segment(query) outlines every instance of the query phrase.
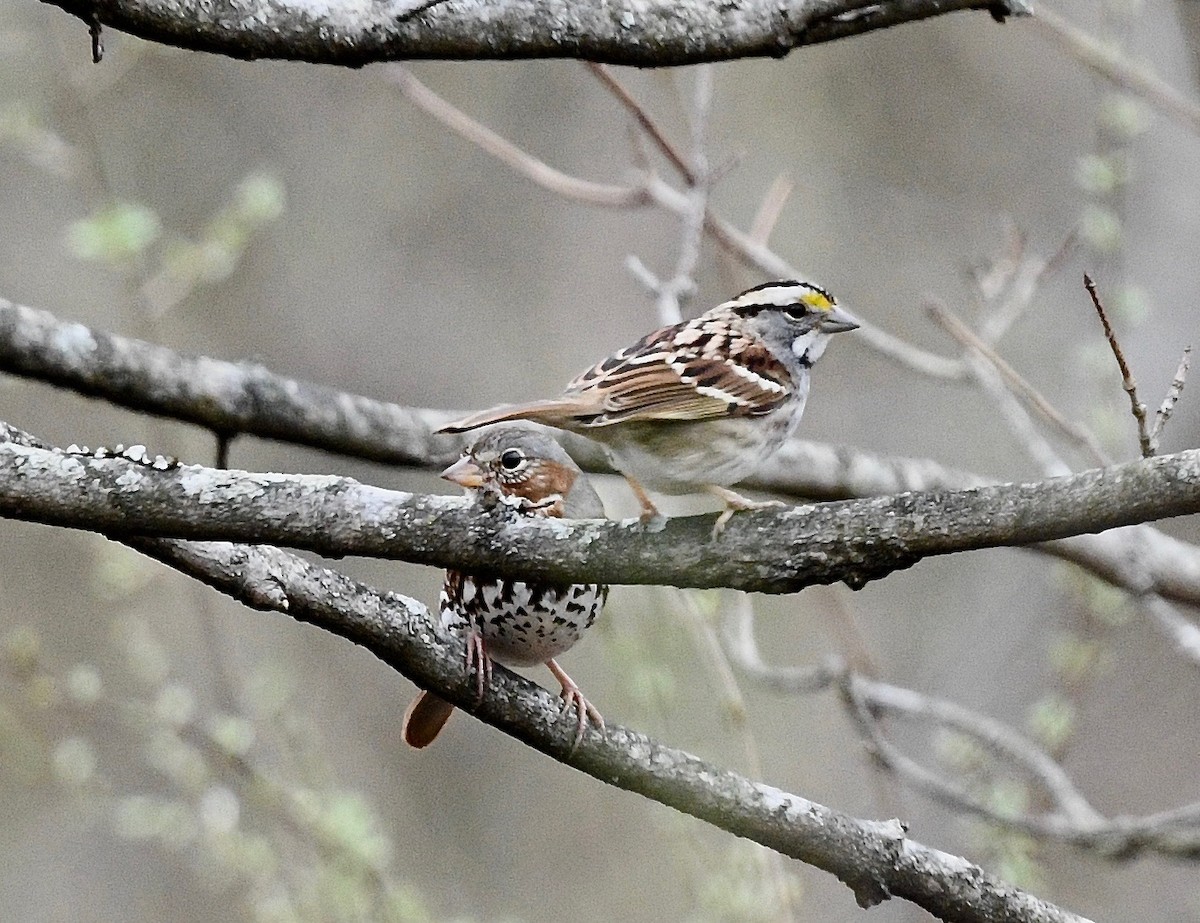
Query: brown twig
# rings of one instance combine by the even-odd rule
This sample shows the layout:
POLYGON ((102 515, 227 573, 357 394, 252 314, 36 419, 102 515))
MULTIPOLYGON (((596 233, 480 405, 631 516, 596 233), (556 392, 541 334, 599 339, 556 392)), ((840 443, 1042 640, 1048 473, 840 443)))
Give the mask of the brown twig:
POLYGON ((680 250, 673 276, 659 285, 655 292, 660 322, 664 324, 678 323, 682 318, 682 302, 695 291, 694 271, 699 263, 704 236, 704 227, 712 181, 707 150, 707 138, 713 89, 714 69, 707 65, 696 69, 690 112, 691 134, 691 168, 688 190, 689 207, 682 220, 680 250))
POLYGON ((992 365, 1014 392, 1018 394, 1040 415, 1088 452, 1098 465, 1109 465, 1111 461, 1099 445, 1094 436, 1081 426, 1066 419, 1051 403, 962 321, 943 305, 929 300, 926 305, 926 311, 946 332, 967 349, 972 350, 992 365))
MULTIPOLYGON (((485 127, 431 91, 399 65, 390 65, 382 70, 412 102, 464 138, 542 187, 570 199, 604 207, 633 207, 653 205, 687 220, 693 204, 689 195, 654 175, 646 174, 638 186, 622 187, 596 183, 574 177, 556 170, 485 127)), ((801 278, 806 276, 777 254, 708 208, 704 215, 704 230, 722 247, 746 265, 770 278, 801 278)), ((966 374, 962 363, 919 348, 863 320, 860 313, 861 327, 857 334, 861 342, 902 365, 930 377, 942 379, 961 379, 966 374)))
POLYGON ((645 109, 621 82, 617 80, 607 65, 588 62, 587 68, 616 98, 633 117, 644 132, 689 185, 695 185, 696 177, 687 162, 661 130, 645 109))
POLYGON ((795 186, 794 180, 781 173, 773 182, 766 193, 752 222, 748 233, 750 238, 760 244, 766 244, 795 186))
POLYGON ((1138 398, 1137 385, 1099 297, 1094 281, 1085 273, 1083 282, 1101 322, 1107 339, 1122 374, 1122 386, 1129 397, 1132 413, 1137 423, 1138 434, 1142 457, 1148 458, 1156 453, 1147 425, 1147 406, 1138 398))
POLYGON ((555 169, 529 154, 448 103, 421 83, 404 66, 393 64, 380 69, 409 100, 453 131, 544 188, 573 199, 604 207, 632 207, 648 204, 646 189, 636 186, 619 186, 597 183, 571 176, 555 169))

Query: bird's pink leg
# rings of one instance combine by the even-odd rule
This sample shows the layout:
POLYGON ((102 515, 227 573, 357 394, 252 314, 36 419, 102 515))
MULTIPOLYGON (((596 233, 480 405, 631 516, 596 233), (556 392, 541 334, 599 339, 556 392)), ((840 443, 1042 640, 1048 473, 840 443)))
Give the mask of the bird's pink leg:
POLYGON ((774 508, 784 508, 787 504, 777 500, 756 501, 746 497, 730 489, 716 485, 706 485, 705 490, 717 497, 725 504, 725 508, 716 521, 713 528, 711 537, 715 539, 719 537, 734 512, 769 509, 774 508))
POLYGON ((600 713, 583 695, 579 687, 552 658, 544 662, 561 684, 561 697, 563 701, 560 714, 573 707, 577 714, 576 733, 572 749, 580 744, 589 717, 603 734, 605 727, 605 723, 600 713))
POLYGON ((490 685, 492 677, 492 659, 487 653, 483 636, 472 626, 468 631, 466 638, 466 647, 465 666, 468 677, 474 669, 476 676, 476 688, 477 694, 475 704, 476 708, 482 703, 485 693, 486 686, 490 685))
POLYGON ((628 474, 623 474, 626 480, 638 501, 641 510, 639 518, 644 526, 659 522, 665 519, 658 509, 641 483, 635 478, 628 474))

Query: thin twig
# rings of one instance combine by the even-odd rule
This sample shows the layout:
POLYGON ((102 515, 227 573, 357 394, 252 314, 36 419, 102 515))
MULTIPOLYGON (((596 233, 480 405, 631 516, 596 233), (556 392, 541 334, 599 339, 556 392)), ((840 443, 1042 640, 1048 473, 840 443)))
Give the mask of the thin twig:
POLYGON ((1018 394, 1044 419, 1061 430, 1064 434, 1090 454, 1095 463, 1103 467, 1112 462, 1092 434, 1083 427, 1068 420, 1035 388, 1014 369, 997 353, 944 305, 931 300, 926 303, 926 311, 946 332, 967 349, 975 352, 993 366, 1007 384, 1018 394))
POLYGON ((985 301, 992 301, 999 297, 1010 284, 1020 267, 1024 258, 1027 244, 1026 236, 1020 227, 1010 221, 1006 224, 1006 240, 999 254, 992 257, 990 264, 972 269, 970 273, 977 289, 985 301))
POLYGON ((1137 386, 1119 343, 1099 297, 1094 281, 1085 273, 1084 284, 1102 324, 1107 339, 1122 374, 1122 386, 1129 397, 1132 413, 1137 423, 1138 435, 1142 457, 1147 458, 1153 456, 1155 451, 1147 425, 1147 407, 1138 397, 1137 386))
MULTIPOLYGON (((389 65, 382 70, 405 94, 409 100, 467 140, 540 186, 567 198, 603 207, 634 207, 651 204, 682 217, 690 214, 691 200, 687 193, 652 175, 645 175, 638 186, 623 187, 596 183, 574 177, 556 170, 485 127, 428 89, 400 65, 389 65)), ((869 323, 859 313, 860 329, 856 334, 860 341, 902 365, 929 377, 941 379, 963 379, 966 373, 961 362, 923 350, 869 323)), ((798 270, 781 257, 709 209, 705 213, 704 229, 724 248, 748 266, 772 278, 805 278, 806 274, 798 270)))
POLYGON ((643 131, 672 165, 688 185, 695 185, 696 178, 684 157, 680 154, 644 108, 621 82, 617 80, 607 65, 588 62, 586 66, 589 70, 616 98, 633 117, 643 131))
POLYGON ((767 244, 770 236, 795 186, 794 180, 782 174, 777 176, 765 194, 748 232, 750 238, 760 244, 767 244))
MULTIPOLYGON (((683 215, 680 249, 673 275, 663 281, 636 256, 627 257, 627 267, 654 295, 659 322, 662 326, 676 324, 682 320, 682 305, 695 291, 694 273, 699 261, 711 182, 707 149, 707 129, 711 107, 713 75, 711 66, 701 66, 696 72, 690 117, 691 131, 691 164, 684 175, 690 178, 687 192, 688 208, 683 215)), ((641 125, 650 127, 654 139, 660 138, 661 134, 648 115, 643 112, 641 125)))
POLYGON ((555 169, 526 152, 465 114, 428 89, 403 66, 392 64, 380 69, 411 102, 459 135, 542 187, 566 197, 601 207, 631 207, 645 205, 648 201, 646 190, 635 186, 619 186, 597 183, 571 176, 555 169))
POLYGON ((1055 252, 1046 260, 1033 255, 1026 255, 1013 270, 1012 276, 1007 280, 1007 296, 979 324, 979 337, 988 345, 995 345, 1021 316, 1028 310, 1043 280, 1059 269, 1074 248, 1077 241, 1076 231, 1072 229, 1064 238, 1055 252))
POLYGON ((1200 805, 1190 804, 1144 816, 1103 817, 1088 801, 1061 765, 1036 744, 1001 722, 953 703, 863 676, 835 657, 817 669, 769 665, 764 661, 753 634, 752 619, 744 607, 735 607, 723 635, 727 650, 737 667, 758 682, 785 693, 810 694, 841 684, 856 725, 885 767, 935 800, 1000 826, 1021 830, 1034 837, 1055 839, 1106 854, 1133 855, 1150 850, 1167 855, 1194 856, 1198 846, 1196 826, 1200 825, 1200 805), (953 781, 910 758, 884 736, 879 719, 888 716, 952 730, 972 738, 996 758, 1033 778, 1048 796, 1053 813, 1004 814, 979 800, 953 781))
POLYGON ((1129 58, 1114 50, 1111 46, 1065 19, 1046 4, 1040 4, 1036 15, 1029 20, 1034 28, 1040 28, 1077 60, 1120 87, 1136 94, 1152 106, 1193 132, 1200 133, 1200 105, 1149 71, 1132 63, 1129 58))
POLYGON ((1182 393, 1190 363, 1190 353, 1193 348, 1189 345, 1184 350, 1175 375, 1160 407, 1156 413, 1154 423, 1150 433, 1153 449, 1157 452, 1162 431, 1169 419, 1182 393))

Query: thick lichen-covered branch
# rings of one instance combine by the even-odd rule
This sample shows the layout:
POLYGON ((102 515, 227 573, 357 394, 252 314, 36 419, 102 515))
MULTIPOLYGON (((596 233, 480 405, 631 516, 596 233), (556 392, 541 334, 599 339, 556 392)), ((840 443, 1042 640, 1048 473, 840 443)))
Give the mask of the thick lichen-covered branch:
POLYGON ((1016 0, 885 0, 868 4, 859 0, 740 0, 720 4, 699 0, 641 0, 637 2, 580 3, 567 0, 379 0, 369 3, 332 3, 309 0, 43 0, 79 17, 91 27, 98 23, 151 41, 243 59, 272 58, 354 66, 383 61, 421 58, 506 60, 536 58, 575 58, 614 64, 668 66, 786 54, 795 48, 962 10, 988 10, 997 20, 1025 10, 1016 0))
POLYGON ((0 441, 0 516, 95 531, 118 537, 132 535, 273 544, 309 550, 330 556, 363 555, 459 569, 562 581, 719 587, 771 593, 789 593, 813 584, 843 581, 855 587, 931 556, 992 547, 1016 546, 1200 512, 1200 449, 1026 484, 989 486, 957 491, 929 491, 736 514, 717 539, 712 537, 713 516, 676 517, 659 529, 605 520, 529 520, 500 505, 488 509, 463 499, 386 490, 341 477, 273 474, 157 464, 139 450, 114 457, 33 447, 0 441))
MULTIPOLYGON (((405 407, 282 376, 258 364, 228 361, 177 352, 165 347, 59 319, 47 312, 0 301, 0 370, 63 387, 125 407, 203 426, 225 437, 243 434, 271 438, 377 462, 428 467, 444 465, 457 455, 461 444, 455 438, 435 435, 433 429, 462 413, 405 407)), ((750 485, 797 497, 829 499, 982 486, 986 478, 949 469, 931 460, 881 457, 855 448, 793 440, 765 464, 750 485)), ((1130 536, 1120 532, 1080 536, 1033 546, 1079 564, 1100 578, 1140 593, 1150 588, 1170 599, 1200 604, 1200 556, 1195 548, 1147 526, 1138 530, 1137 573, 1131 576, 1130 536)), ((559 434, 575 459, 589 471, 612 471, 598 445, 584 438, 559 434)))

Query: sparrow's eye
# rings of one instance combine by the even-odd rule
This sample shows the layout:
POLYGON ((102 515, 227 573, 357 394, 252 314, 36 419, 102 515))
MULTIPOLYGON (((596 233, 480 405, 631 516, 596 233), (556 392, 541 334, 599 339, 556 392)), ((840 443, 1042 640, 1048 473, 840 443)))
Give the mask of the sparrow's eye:
POLYGON ((805 304, 794 304, 788 306, 784 309, 786 314, 793 319, 798 320, 805 318, 810 313, 810 309, 805 304))
POLYGON ((525 461, 524 453, 517 449, 506 449, 500 456, 500 465, 506 471, 515 471, 522 467, 525 461))

